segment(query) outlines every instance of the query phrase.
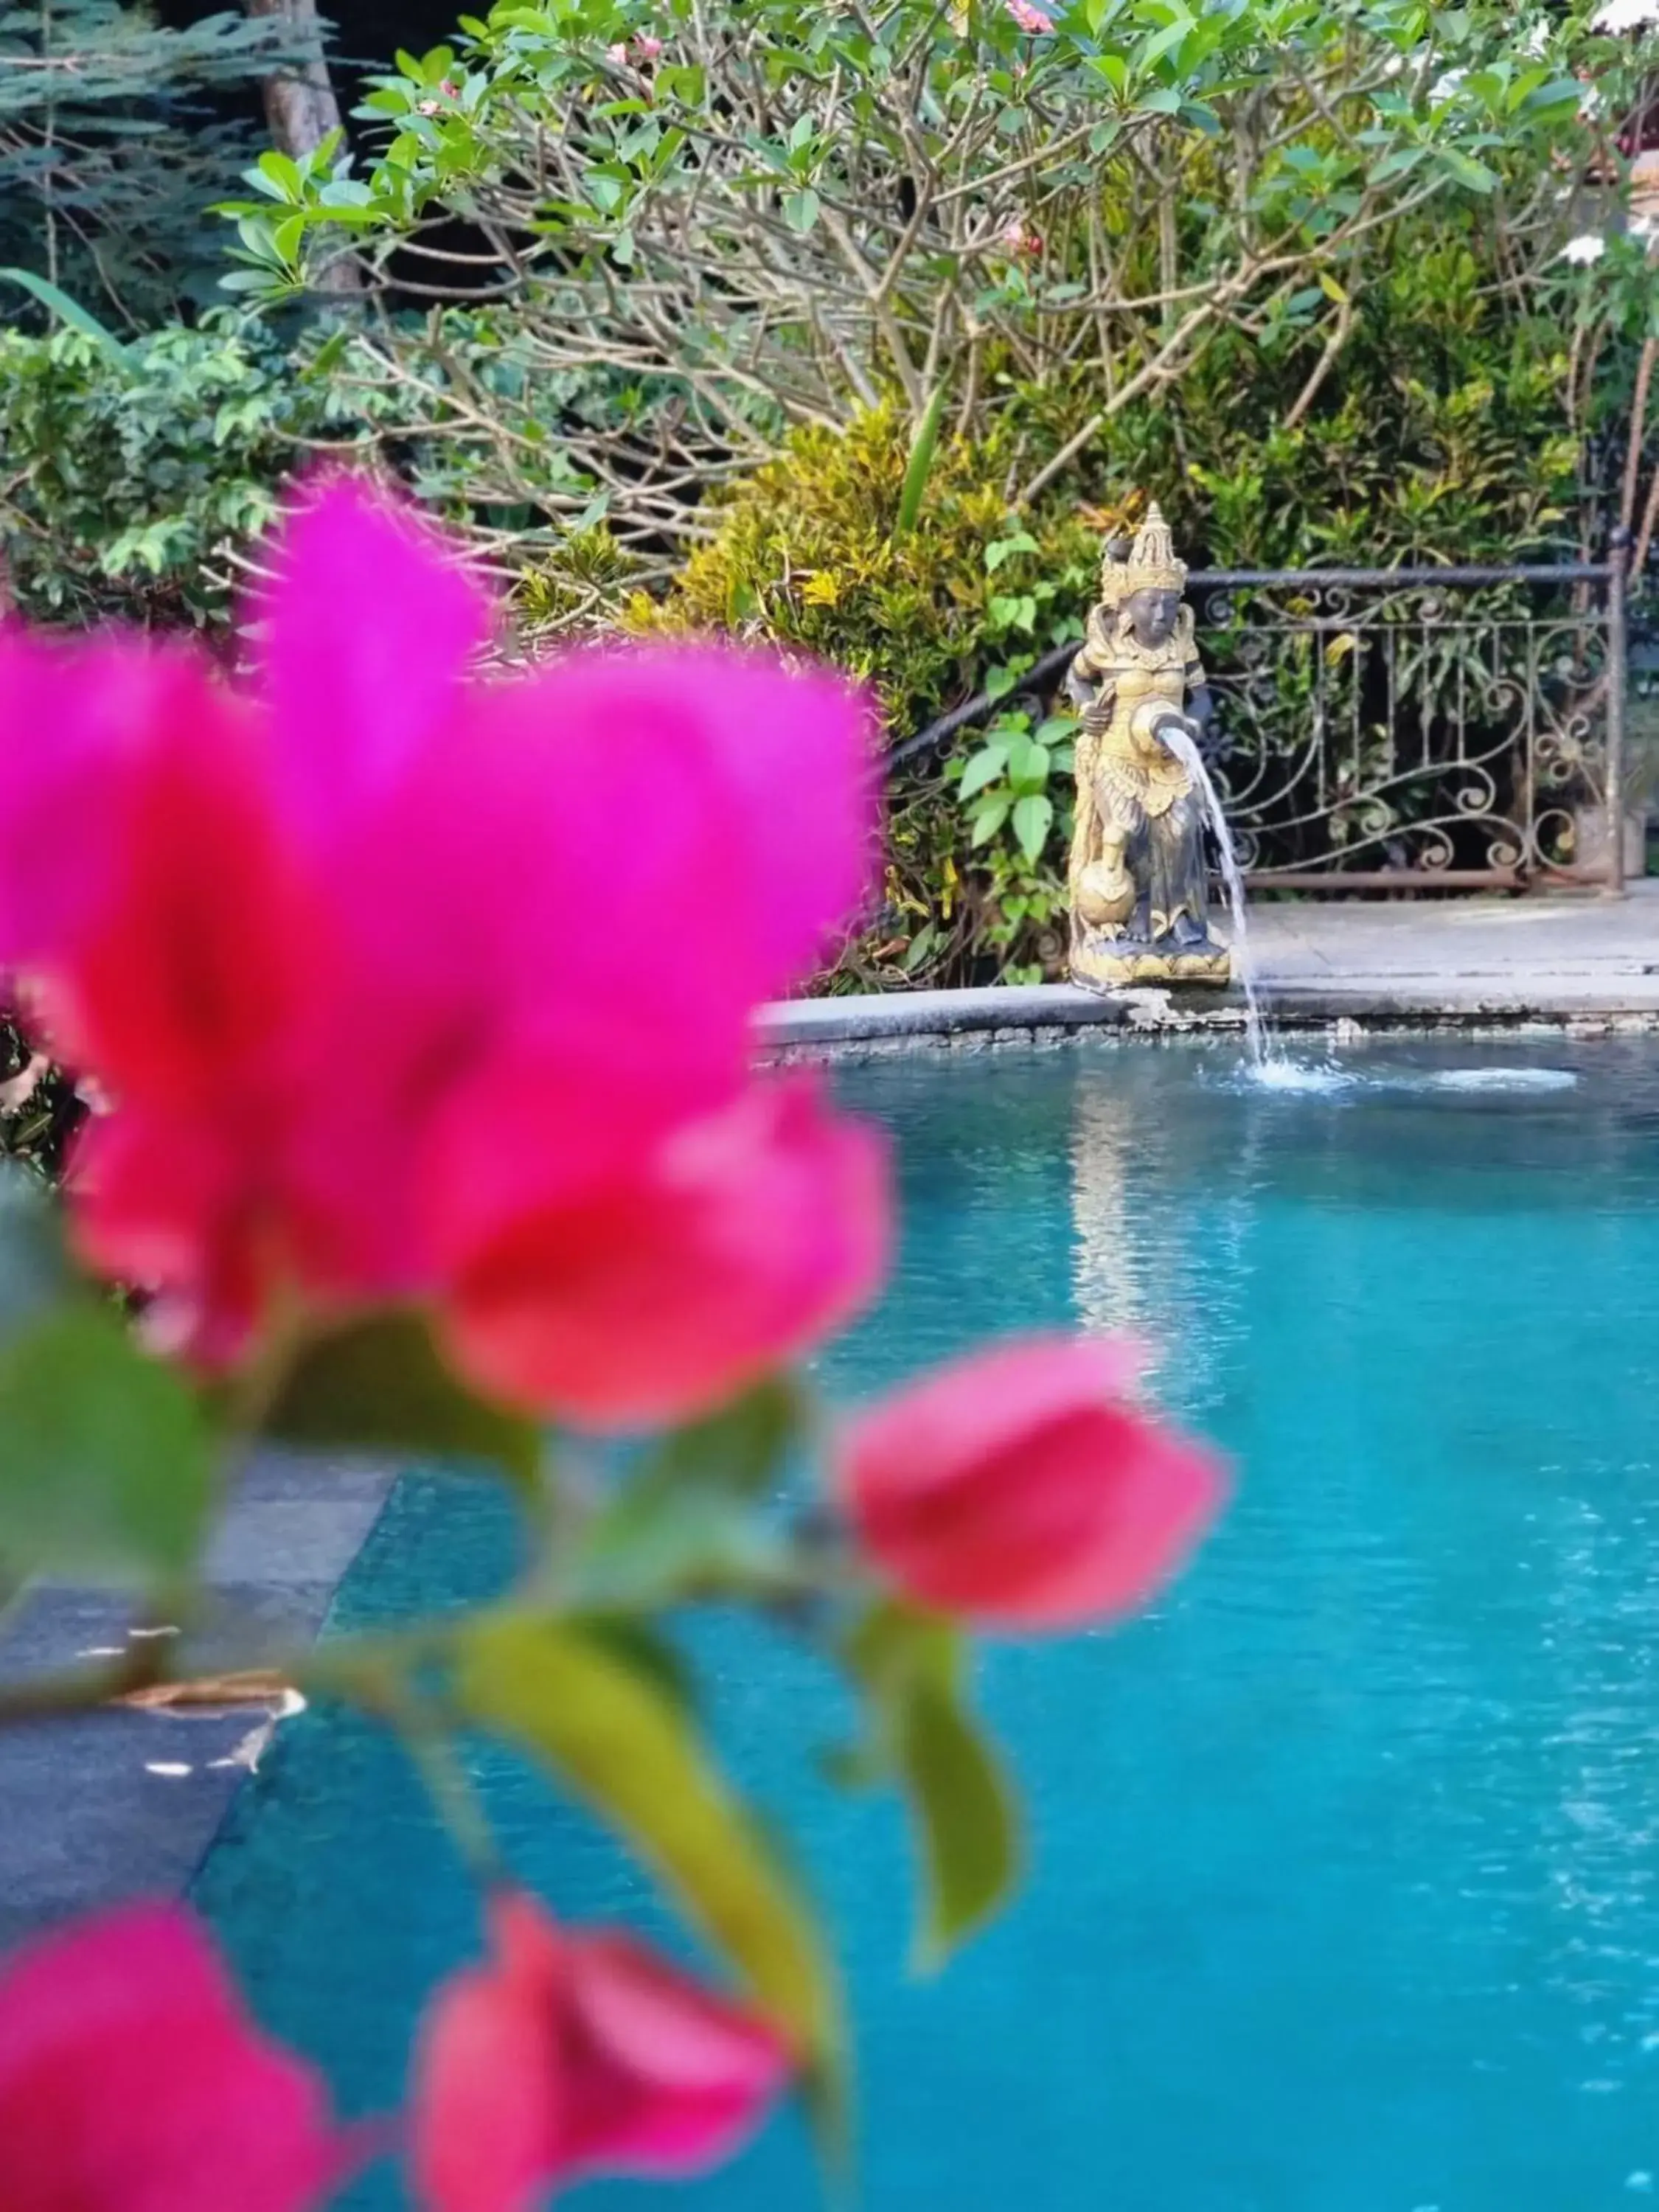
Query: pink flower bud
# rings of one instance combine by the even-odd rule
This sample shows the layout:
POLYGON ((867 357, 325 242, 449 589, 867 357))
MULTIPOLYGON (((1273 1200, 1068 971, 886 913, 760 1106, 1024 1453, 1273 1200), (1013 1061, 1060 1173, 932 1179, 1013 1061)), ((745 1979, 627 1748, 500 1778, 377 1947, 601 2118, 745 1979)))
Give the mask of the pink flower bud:
POLYGON ((372 2147, 333 2126, 323 2081, 302 2061, 263 2035, 246 2014, 201 1929, 181 1907, 143 1905, 106 1913, 31 1943, 0 1968, 0 2156, 7 2212, 146 2212, 161 2205, 179 2212, 313 2212, 331 2197, 372 2147))
POLYGON ((413 2089, 412 2163, 422 2212, 522 2212, 556 2187, 592 2174, 683 2177, 707 2171, 729 2157, 754 2128, 793 2070, 793 2057, 777 2032, 755 2013, 710 1993, 623 1934, 566 1931, 529 1896, 512 1892, 493 1904, 491 1961, 453 1975, 429 2005, 417 2048, 413 2089))
POLYGON ((874 1565, 920 1604, 997 1629, 1054 1630, 1122 1614, 1139 1606, 1176 1571, 1217 1510, 1225 1486, 1218 1463, 1202 1448, 1164 1427, 1125 1395, 1137 1363, 1128 1348, 1107 1341, 1049 1337, 1018 1340, 945 1366, 877 1406, 850 1424, 840 1456, 842 1494, 860 1545, 874 1565))
POLYGON ((1031 0, 1006 0, 1006 10, 1019 29, 1030 35, 1036 36, 1052 33, 1054 27, 1052 19, 1040 8, 1033 4, 1031 0))

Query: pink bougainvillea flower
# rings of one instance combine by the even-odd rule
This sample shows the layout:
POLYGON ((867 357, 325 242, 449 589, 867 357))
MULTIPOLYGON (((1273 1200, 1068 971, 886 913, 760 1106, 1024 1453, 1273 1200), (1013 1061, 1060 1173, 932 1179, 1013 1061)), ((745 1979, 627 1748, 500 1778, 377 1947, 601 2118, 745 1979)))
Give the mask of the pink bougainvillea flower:
MULTIPOLYGON (((455 1208, 441 1243, 452 1257, 453 1295, 445 1304, 459 1364, 501 1396, 599 1429, 636 1428, 705 1413, 838 1328, 873 1295, 887 1265, 886 1150, 875 1132, 824 1109, 811 1083, 800 1077, 756 1085, 725 1112, 677 1128, 648 1155, 568 1181, 540 1208, 491 1205, 487 1159, 471 1173, 454 1167, 439 1180, 455 1208)), ((480 1153, 498 1142, 499 1132, 479 1121, 471 1148, 480 1153)), ((523 1090, 520 1110, 533 1110, 534 1091, 523 1090)))
POLYGON ((361 2161, 369 2146, 333 2127, 321 2079, 295 2057, 260 2035, 246 2014, 200 1929, 181 1908, 157 1905, 124 1908, 34 1942, 0 1967, 0 2201, 9 2212, 305 2212, 325 2201, 361 2161))
MULTIPOLYGON (((434 1243, 438 1227, 473 1213, 477 1164, 453 1133, 474 1107, 491 1126, 491 1236, 574 1200, 651 1184, 680 1128, 740 1109, 749 1091, 752 1009, 805 975, 859 908, 875 856, 868 708, 838 681, 706 647, 575 655, 510 680, 483 681, 474 666, 489 611, 447 549, 405 511, 338 482, 309 495, 276 544, 276 580, 259 600, 255 678, 241 690, 214 681, 204 658, 131 640, 64 648, 0 631, 0 964, 26 977, 51 1042, 106 1099, 71 1178, 78 1238, 93 1263, 155 1291, 177 1340, 205 1362, 234 1358, 278 1295, 336 1312, 392 1298, 442 1304, 457 1254, 434 1243)), ((796 1341, 805 1301, 799 1273, 772 1283, 793 1302, 770 1334, 796 1341)), ((690 1386, 684 1338, 664 1348, 663 1368, 690 1386)), ((824 1281, 817 1310, 842 1310, 824 1281)))
POLYGON ((939 1369, 854 1419, 844 1438, 839 1468, 845 1504, 860 1545, 876 1566, 922 1605, 963 1616, 989 1628, 1054 1630, 1124 1613, 1141 1604, 1176 1571, 1218 1508, 1225 1486, 1220 1466, 1207 1451, 1164 1426, 1127 1395, 1138 1363, 1128 1347, 1100 1340, 1036 1338, 1011 1342, 939 1369))
POLYGON ((337 479, 295 509, 278 545, 278 579, 257 601, 260 686, 276 736, 272 767, 283 799, 304 841, 327 849, 397 787, 403 775, 467 702, 463 679, 489 629, 489 607, 481 592, 411 514, 337 479))
POLYGON ((1006 10, 1019 29, 1032 36, 1051 33, 1054 27, 1052 19, 1040 8, 1031 3, 1031 0, 1006 0, 1006 10))
POLYGON ((105 896, 116 848, 116 830, 126 784, 150 732, 192 713, 203 672, 194 657, 175 650, 137 650, 124 641, 98 640, 70 647, 0 627, 0 972, 26 969, 89 922, 105 896))
POLYGON ((516 1893, 499 1896, 491 1909, 493 1960, 452 1977, 429 2004, 416 2054, 411 2120, 413 2175, 422 2212, 530 2212, 549 2191, 593 2173, 678 2177, 708 2170, 732 2154, 752 2130, 793 2070, 787 2045, 763 2018, 704 1990, 621 1934, 575 1933, 559 1928, 532 1899, 516 1893))
MULTIPOLYGON (((349 1285, 352 1262, 398 1218, 413 1234, 422 1217, 447 1226, 474 1202, 451 1179, 488 1172, 502 1217, 542 1209, 548 1191, 627 1166, 643 1175, 647 1154, 673 1129, 738 1102, 749 1088, 752 1009, 805 974, 863 896, 873 848, 866 711, 841 684, 725 653, 685 648, 629 655, 585 653, 480 695, 430 746, 355 848, 349 944, 319 1017, 334 1022, 317 1055, 352 1075, 301 1134, 304 1207, 319 1276, 349 1285), (397 1214, 375 1197, 389 1172, 423 1209, 397 1214), (460 1127, 470 1141, 439 1146, 433 1133, 460 1127)), ((384 1245, 379 1267, 418 1291, 434 1282, 430 1255, 384 1245)))

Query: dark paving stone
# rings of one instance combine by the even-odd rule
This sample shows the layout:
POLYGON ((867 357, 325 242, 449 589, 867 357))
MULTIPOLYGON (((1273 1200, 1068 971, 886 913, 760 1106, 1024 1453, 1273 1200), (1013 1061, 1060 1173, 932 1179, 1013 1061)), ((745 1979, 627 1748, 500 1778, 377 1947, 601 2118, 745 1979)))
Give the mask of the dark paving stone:
MULTIPOLYGON (((258 1704, 228 1711, 113 1709, 0 1731, 0 1948, 67 1917, 136 1896, 182 1893, 210 1848, 270 1714, 258 1704)), ((191 1640, 189 1665, 210 1673, 230 1662, 253 1666, 311 1641, 321 1627, 340 1581, 375 1522, 393 1480, 389 1469, 271 1455, 248 1470, 210 1553, 210 1612, 191 1640)), ((0 1683, 55 1673, 125 1647, 135 1610, 120 1595, 46 1584, 33 1590, 0 1626, 0 1683)))

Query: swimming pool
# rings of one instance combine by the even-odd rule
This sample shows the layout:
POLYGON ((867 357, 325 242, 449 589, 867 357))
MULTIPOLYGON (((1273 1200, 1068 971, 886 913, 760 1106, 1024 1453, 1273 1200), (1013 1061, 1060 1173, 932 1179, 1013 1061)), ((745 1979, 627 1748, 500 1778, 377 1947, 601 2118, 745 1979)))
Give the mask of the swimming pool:
MULTIPOLYGON (((905 1241, 887 1301, 825 1365, 832 1391, 869 1391, 996 1330, 1067 1323, 1138 1328, 1162 1353, 1161 1395, 1236 1455, 1240 1495, 1192 1572, 1153 1613, 1116 1635, 988 1654, 982 1699, 1022 1778, 1035 1834, 1036 1875, 1014 1911, 934 1983, 904 1978, 909 1870, 897 1812, 836 1795, 767 1741, 766 1720, 786 1705, 833 1738, 835 1698, 783 1643, 715 1625, 698 1633, 734 1762, 800 1835, 851 1973, 863 2073, 862 2203, 884 2212, 1583 2212, 1659 2192, 1659 1042, 1371 1046, 1334 1091, 1261 1094, 1234 1082, 1236 1047, 1089 1043, 1065 1052, 927 1057, 848 1068, 840 1088, 898 1136, 905 1241)), ((350 2108, 392 2104, 420 1996, 477 1939, 473 1902, 400 1754, 349 1716, 309 1712, 283 1729, 198 1882, 265 2021, 322 2060, 350 2108)), ((340 1596, 343 1625, 482 1593, 509 1553, 508 1522, 479 1486, 434 1475, 404 1483, 340 1596)), ((621 1856, 520 1767, 489 1753, 481 1778, 514 1866, 570 1915, 667 1925, 621 1856)), ((694 2212, 789 2212, 817 2201, 802 2132, 786 2115, 736 2167, 669 2198, 694 2212)), ((639 2207, 662 2191, 619 2185, 582 2191, 582 2205, 639 2207)), ((399 2200, 386 2174, 350 2200, 380 2212, 399 2200)))

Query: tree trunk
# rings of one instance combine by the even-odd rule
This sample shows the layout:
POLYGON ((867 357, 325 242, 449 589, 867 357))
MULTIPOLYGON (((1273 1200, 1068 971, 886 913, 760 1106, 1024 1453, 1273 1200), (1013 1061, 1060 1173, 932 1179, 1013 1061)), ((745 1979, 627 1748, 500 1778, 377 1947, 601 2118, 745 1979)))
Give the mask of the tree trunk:
MULTIPOLYGON (((342 118, 325 57, 322 29, 314 0, 243 0, 249 19, 277 21, 289 35, 290 46, 306 58, 291 62, 263 78, 263 104, 272 141, 277 150, 298 160, 310 155, 332 132, 342 128, 342 118)), ((317 289, 335 294, 358 293, 362 289, 362 275, 355 261, 344 255, 326 265, 318 275, 317 289)))

